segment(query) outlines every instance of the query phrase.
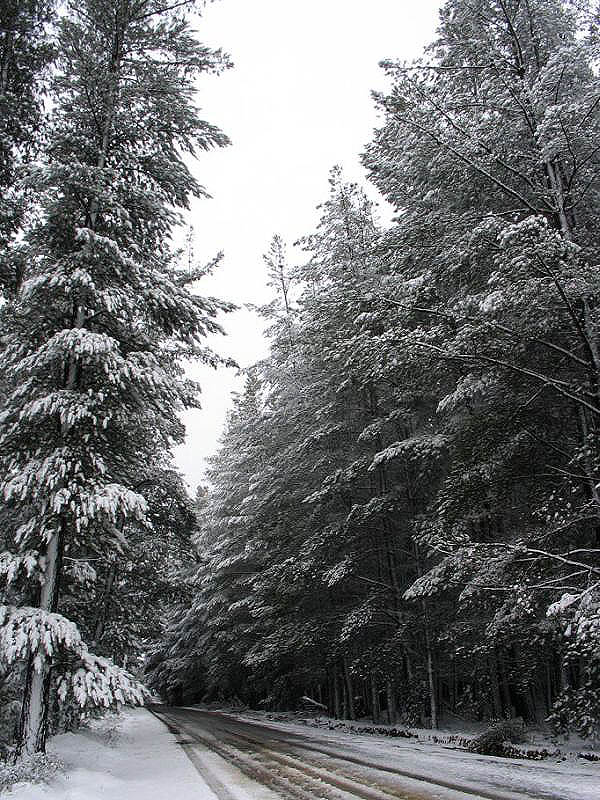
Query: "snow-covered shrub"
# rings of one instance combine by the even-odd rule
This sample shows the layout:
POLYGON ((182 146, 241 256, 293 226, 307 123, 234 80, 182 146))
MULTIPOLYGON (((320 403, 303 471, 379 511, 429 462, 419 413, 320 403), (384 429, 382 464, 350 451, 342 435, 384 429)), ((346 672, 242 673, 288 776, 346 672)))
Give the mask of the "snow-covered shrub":
POLYGON ((10 760, 15 730, 21 707, 22 686, 23 682, 22 675, 22 670, 14 667, 10 668, 0 660, 0 763, 10 760))
POLYGON ((501 720, 492 724, 488 729, 472 739, 467 748, 471 752, 484 755, 497 756, 509 755, 509 749, 506 744, 517 744, 525 742, 524 728, 523 723, 519 720, 501 720))
POLYGON ((561 600, 549 607, 547 616, 558 617, 563 627, 563 635, 567 646, 564 656, 564 671, 570 682, 563 690, 554 705, 549 721, 557 732, 565 734, 575 731, 584 738, 600 739, 600 593, 592 588, 578 595, 564 594, 561 600))
POLYGON ((0 791, 5 791, 15 784, 23 782, 32 783, 46 782, 58 771, 64 768, 61 760, 54 756, 39 753, 30 757, 15 764, 0 766, 0 791))

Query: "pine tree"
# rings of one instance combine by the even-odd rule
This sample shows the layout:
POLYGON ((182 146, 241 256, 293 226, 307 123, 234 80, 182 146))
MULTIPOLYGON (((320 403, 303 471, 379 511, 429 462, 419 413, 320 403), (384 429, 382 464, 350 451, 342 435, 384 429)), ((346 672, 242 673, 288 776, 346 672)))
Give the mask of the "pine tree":
POLYGON ((54 57, 52 42, 52 23, 54 15, 54 0, 5 0, 0 9, 0 190, 3 194, 0 209, 0 290, 12 290, 19 281, 23 266, 18 252, 8 250, 8 244, 23 223, 28 198, 16 188, 18 170, 25 160, 32 157, 42 144, 43 95, 47 87, 48 67, 54 57))
MULTIPOLYGON (((598 549, 594 486, 597 481, 596 428, 598 418, 596 344, 596 280, 598 195, 593 187, 598 167, 598 82, 593 70, 595 29, 580 28, 573 8, 553 1, 464 3, 459 0, 444 5, 438 39, 417 65, 386 64, 395 86, 382 102, 387 120, 365 156, 375 182, 402 213, 394 235, 395 245, 408 254, 398 260, 404 284, 394 299, 398 309, 398 344, 407 359, 438 380, 443 388, 436 427, 450 437, 450 471, 422 529, 421 543, 446 556, 432 572, 417 583, 409 596, 442 598, 457 591, 466 619, 488 618, 487 636, 503 653, 504 671, 516 676, 506 708, 519 701, 523 716, 534 717, 529 698, 542 664, 535 657, 533 641, 565 651, 554 626, 544 619, 547 607, 568 586, 574 594, 573 607, 594 607, 598 549)), ((493 647, 485 658, 497 659, 493 647)))
POLYGON ((182 358, 215 359, 200 343, 206 333, 220 330, 214 316, 227 305, 192 294, 186 286, 195 277, 180 265, 169 238, 190 196, 204 193, 184 162, 184 154, 227 144, 222 132, 202 120, 193 102, 195 75, 222 67, 223 57, 196 42, 186 17, 192 3, 179 4, 170 11, 154 0, 90 0, 70 4, 58 27, 58 71, 53 86, 54 109, 44 161, 29 164, 25 185, 39 191, 39 211, 26 232, 27 269, 20 292, 1 311, 5 347, 3 368, 8 397, 2 416, 1 465, 4 500, 10 512, 12 548, 1 560, 14 603, 2 607, 0 635, 7 661, 26 660, 27 671, 18 750, 25 755, 44 748, 51 683, 62 701, 72 695, 80 706, 142 700, 141 690, 128 675, 89 650, 74 622, 60 612, 65 560, 95 558, 108 565, 129 547, 123 532, 128 524, 151 526, 147 501, 136 487, 148 468, 184 436, 177 411, 197 403, 197 387, 183 376, 182 358))
POLYGON ((377 98, 384 120, 363 158, 373 181, 397 212, 391 227, 378 231, 364 196, 334 171, 318 229, 302 240, 309 261, 290 273, 277 238, 266 259, 277 296, 265 310, 270 321, 271 355, 257 366, 261 402, 239 404, 211 473, 216 490, 204 506, 202 546, 206 554, 193 611, 172 623, 174 662, 190 666, 190 652, 205 654, 211 694, 239 692, 241 679, 253 685, 244 700, 291 707, 312 691, 337 717, 362 714, 434 725, 446 711, 484 718, 518 716, 532 722, 550 714, 558 727, 591 735, 598 729, 599 484, 598 417, 598 174, 600 146, 596 26, 588 4, 543 0, 448 0, 442 9, 437 39, 415 64, 385 63, 393 84, 389 94, 377 98))

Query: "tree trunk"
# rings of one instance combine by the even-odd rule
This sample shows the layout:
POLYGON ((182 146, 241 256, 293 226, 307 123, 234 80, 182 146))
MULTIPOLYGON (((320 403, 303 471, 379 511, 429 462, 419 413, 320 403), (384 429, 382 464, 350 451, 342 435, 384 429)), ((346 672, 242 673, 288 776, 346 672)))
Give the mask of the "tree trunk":
POLYGON ((538 721, 538 716, 537 712, 538 706, 538 698, 537 685, 529 685, 526 691, 526 701, 528 712, 528 717, 527 723, 537 725, 538 721))
MULTIPOLYGON (((20 720, 16 753, 16 759, 32 755, 37 752, 45 752, 48 716, 48 697, 51 673, 51 659, 40 644, 40 649, 35 653, 31 653, 28 663, 25 688, 20 720)), ((44 613, 52 613, 56 610, 61 568, 62 546, 60 530, 52 536, 46 549, 46 564, 43 583, 41 589, 39 607, 44 613)))
POLYGON ((334 715, 336 719, 340 719, 341 711, 339 684, 337 668, 334 666, 333 675, 333 683, 334 705, 334 715))
POLYGON ((546 710, 548 715, 551 713, 553 704, 553 679, 551 665, 547 660, 545 667, 546 671, 546 692, 545 696, 546 702, 546 710))
POLYGON ((560 680, 561 690, 565 690, 571 687, 570 670, 569 665, 564 653, 561 653, 560 658, 560 680))
POLYGON ((408 681, 412 684, 413 678, 413 672, 411 658, 407 651, 405 654, 405 664, 408 681))
POLYGON ((344 658, 344 672, 346 685, 347 689, 348 699, 348 718, 355 721, 355 714, 353 692, 353 688, 351 676, 348 668, 346 660, 344 658))
POLYGON ((426 636, 427 660, 427 669, 430 698, 431 729, 437 729, 438 727, 437 698, 436 700, 435 681, 432 654, 429 639, 428 633, 426 636))
POLYGON ((396 708, 394 688, 391 680, 388 679, 386 684, 387 712, 388 722, 391 726, 396 723, 396 708))
POLYGON ((104 633, 109 613, 109 609, 112 596, 112 591, 116 577, 117 571, 116 560, 110 567, 107 577, 102 601, 98 610, 94 627, 94 637, 92 645, 97 645, 100 641, 104 633))
POLYGON ((492 655, 489 660, 490 670, 490 676, 492 700, 493 716, 498 719, 502 719, 504 715, 503 712, 502 701, 498 677, 498 673, 496 656, 492 655))
POLYGON ((436 681, 431 643, 429 617, 426 603, 424 600, 422 604, 424 627, 426 654, 426 659, 428 682, 430 698, 430 706, 431 728, 438 729, 438 711, 437 704, 436 681))
POLYGON ((376 677, 374 673, 372 673, 370 682, 371 694, 371 713, 373 724, 379 724, 379 703, 377 681, 376 677))
POLYGON ((515 717, 516 713, 512 700, 505 666, 503 664, 501 672, 501 679, 500 684, 504 705, 504 715, 510 718, 515 717))

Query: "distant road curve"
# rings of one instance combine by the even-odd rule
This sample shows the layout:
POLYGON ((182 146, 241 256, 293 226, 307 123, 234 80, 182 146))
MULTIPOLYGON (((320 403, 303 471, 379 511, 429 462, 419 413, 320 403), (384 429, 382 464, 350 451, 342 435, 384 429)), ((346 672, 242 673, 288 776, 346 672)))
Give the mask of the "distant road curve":
MULTIPOLYGON (((259 721, 240 720, 227 714, 153 704, 150 709, 174 734, 218 800, 274 800, 278 798, 289 800, 421 800, 570 800, 563 794, 554 794, 551 785, 536 789, 535 794, 525 791, 486 785, 476 786, 472 780, 462 780, 433 773, 426 763, 419 763, 419 752, 415 753, 414 768, 406 769, 373 759, 360 750, 349 735, 343 743, 327 741, 326 732, 308 728, 306 734, 286 731, 259 721)), ((412 746, 408 742, 402 745, 404 751, 412 746)))

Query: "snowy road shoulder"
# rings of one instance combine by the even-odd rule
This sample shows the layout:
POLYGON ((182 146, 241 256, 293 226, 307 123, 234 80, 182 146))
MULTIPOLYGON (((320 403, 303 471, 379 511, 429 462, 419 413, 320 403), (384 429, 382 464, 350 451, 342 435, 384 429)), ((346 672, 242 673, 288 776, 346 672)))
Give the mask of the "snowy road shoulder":
POLYGON ((60 758, 65 765, 65 773, 60 773, 47 784, 17 784, 7 796, 11 800, 162 800, 170 796, 179 800, 215 800, 215 796, 166 727, 145 709, 125 709, 121 716, 102 719, 86 729, 53 737, 48 744, 48 752, 60 758))

